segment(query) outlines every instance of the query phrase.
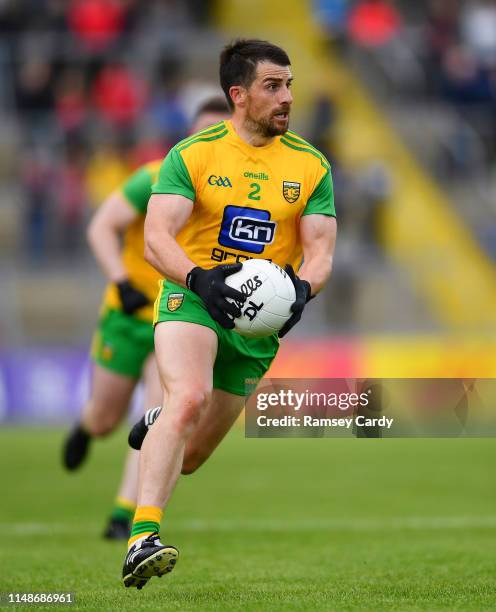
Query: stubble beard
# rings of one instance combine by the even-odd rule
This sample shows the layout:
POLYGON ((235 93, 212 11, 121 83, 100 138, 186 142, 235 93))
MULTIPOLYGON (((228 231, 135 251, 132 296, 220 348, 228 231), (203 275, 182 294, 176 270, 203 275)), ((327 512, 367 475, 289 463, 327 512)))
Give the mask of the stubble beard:
POLYGON ((278 128, 272 121, 272 117, 268 118, 261 118, 256 120, 249 115, 246 118, 245 125, 249 131, 265 138, 271 138, 285 134, 289 128, 289 115, 288 120, 284 128, 278 128))

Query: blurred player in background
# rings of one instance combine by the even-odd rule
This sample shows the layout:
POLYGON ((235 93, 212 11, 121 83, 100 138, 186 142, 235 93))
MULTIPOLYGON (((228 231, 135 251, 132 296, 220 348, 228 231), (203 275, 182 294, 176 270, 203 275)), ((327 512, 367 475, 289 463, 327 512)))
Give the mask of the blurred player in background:
POLYGON ((171 149, 163 163, 148 206, 145 228, 145 257, 165 278, 155 305, 155 349, 164 393, 162 410, 145 437, 140 457, 138 503, 122 573, 124 586, 142 588, 152 576, 160 576, 172 570, 179 556, 176 547, 162 544, 158 534, 164 506, 168 503, 180 473, 194 473, 209 457, 237 419, 245 404, 247 378, 252 384, 264 376, 280 346, 277 334, 262 338, 247 338, 233 332, 234 318, 240 315, 240 308, 227 297, 243 303, 246 296, 225 284, 225 277, 241 269, 241 261, 254 257, 268 258, 286 269, 295 287, 296 299, 291 308, 293 314, 278 333, 281 338, 299 321, 306 303, 323 288, 331 272, 336 230, 332 182, 329 164, 322 154, 300 136, 288 131, 292 100, 290 60, 283 49, 261 40, 240 40, 224 48, 220 60, 220 81, 233 114, 232 121, 223 121, 183 141, 171 149), (299 266, 304 259, 297 277, 291 266, 299 266))
MULTIPOLYGON (((154 354, 153 325, 153 305, 161 275, 144 260, 144 221, 152 186, 156 181, 162 160, 155 160, 136 170, 120 189, 109 196, 94 216, 88 228, 88 240, 92 251, 109 282, 104 296, 99 323, 92 344, 91 355, 93 363, 91 392, 89 400, 83 408, 80 420, 66 439, 63 451, 63 463, 68 470, 75 470, 81 466, 87 456, 91 440, 108 434, 116 428, 126 413, 133 393, 140 379, 144 382, 144 407, 161 404, 162 392, 154 354)), ((111 539, 128 538, 136 503, 138 452, 129 450, 119 491, 104 536, 111 539)), ((223 98, 215 97, 200 106, 192 123, 191 134, 230 116, 229 108, 223 98)))

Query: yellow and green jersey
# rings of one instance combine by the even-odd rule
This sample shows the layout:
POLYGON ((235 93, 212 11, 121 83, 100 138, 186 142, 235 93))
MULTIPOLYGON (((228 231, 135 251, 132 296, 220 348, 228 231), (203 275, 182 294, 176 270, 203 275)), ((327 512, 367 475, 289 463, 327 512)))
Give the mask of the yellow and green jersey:
POLYGON ((194 202, 193 213, 177 236, 177 241, 194 263, 204 268, 210 268, 224 262, 242 261, 251 258, 269 259, 283 267, 288 262, 298 269, 302 259, 302 248, 299 233, 299 224, 302 216, 312 214, 335 216, 332 181, 329 163, 321 153, 301 137, 290 131, 262 147, 255 147, 242 140, 236 133, 230 121, 223 121, 182 141, 172 148, 162 164, 157 181, 152 188, 154 194, 181 194, 194 202))
MULTIPOLYGON (((144 222, 148 203, 151 193, 152 186, 157 179, 162 160, 157 160, 142 166, 131 175, 121 188, 122 195, 139 214, 136 220, 128 226, 123 237, 123 250, 122 255, 124 264, 129 280, 133 286, 143 292, 150 299, 150 304, 140 309, 133 314, 136 318, 153 321, 153 304, 158 291, 158 285, 161 275, 144 260, 144 222)), ((122 309, 117 288, 114 284, 109 284, 105 292, 103 306, 114 309, 122 309)))

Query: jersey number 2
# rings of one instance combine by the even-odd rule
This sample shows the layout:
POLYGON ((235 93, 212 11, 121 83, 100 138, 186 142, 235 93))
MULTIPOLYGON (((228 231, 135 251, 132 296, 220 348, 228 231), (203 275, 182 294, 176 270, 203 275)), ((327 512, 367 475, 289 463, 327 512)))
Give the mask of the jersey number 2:
POLYGON ((257 195, 260 191, 261 187, 260 184, 256 183, 251 183, 250 186, 253 190, 248 194, 248 198, 254 200, 260 200, 261 196, 257 195))

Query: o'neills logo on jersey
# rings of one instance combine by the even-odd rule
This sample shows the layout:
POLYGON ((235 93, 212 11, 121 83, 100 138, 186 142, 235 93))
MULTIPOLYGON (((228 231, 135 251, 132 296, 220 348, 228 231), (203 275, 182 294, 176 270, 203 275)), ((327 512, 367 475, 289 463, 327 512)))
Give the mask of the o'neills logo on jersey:
POLYGON ((255 172, 247 171, 245 172, 244 172, 243 176, 247 178, 261 180, 265 180, 265 181, 269 180, 269 176, 266 173, 262 172, 257 173, 255 172))
POLYGON ((300 195, 300 191, 301 185, 300 183, 296 182, 283 181, 283 195, 287 202, 292 203, 296 202, 300 195))
POLYGON ((226 187, 232 188, 232 184, 229 178, 215 175, 210 175, 208 179, 208 184, 213 186, 226 187))

